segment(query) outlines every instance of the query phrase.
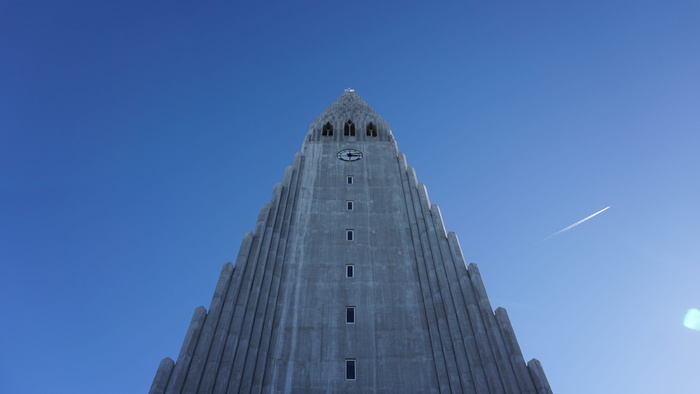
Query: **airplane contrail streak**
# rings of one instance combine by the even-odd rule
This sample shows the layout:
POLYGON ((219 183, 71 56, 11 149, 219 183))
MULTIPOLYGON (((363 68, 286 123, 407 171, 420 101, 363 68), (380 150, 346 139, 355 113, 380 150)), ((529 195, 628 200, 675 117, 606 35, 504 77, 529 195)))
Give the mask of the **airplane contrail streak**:
POLYGON ((610 208, 612 206, 609 206, 605 208, 579 221, 567 227, 562 229, 555 233, 541 240, 544 241, 559 234, 567 231, 598 215, 603 212, 610 208))

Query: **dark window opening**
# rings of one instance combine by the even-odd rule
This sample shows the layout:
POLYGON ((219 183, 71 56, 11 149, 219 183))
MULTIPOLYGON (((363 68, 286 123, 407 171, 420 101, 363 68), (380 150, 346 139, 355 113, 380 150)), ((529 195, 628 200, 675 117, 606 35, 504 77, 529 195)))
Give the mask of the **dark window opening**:
POLYGON ((346 307, 346 323, 349 324, 354 324, 355 322, 355 307, 346 307))
POLYGON ((346 277, 351 278, 355 277, 354 276, 354 265, 346 265, 346 277))
POLYGON ((349 120, 345 123, 344 130, 344 136, 355 136, 355 127, 354 123, 350 120, 349 120))
POLYGON ((346 373, 345 371, 346 380, 355 380, 356 378, 356 361, 353 359, 346 359, 345 363, 346 365, 346 373))
POLYGON ((346 230, 346 239, 349 241, 353 241, 354 237, 354 230, 348 229, 350 230, 346 230))
POLYGON ((353 184, 353 177, 351 176, 347 176, 347 184, 353 184))
POLYGON ((377 135, 377 130, 375 125, 371 122, 367 125, 366 130, 366 135, 369 136, 376 137, 377 135))
POLYGON ((322 132, 322 136, 332 136, 333 134, 333 128, 329 121, 323 127, 322 132))
POLYGON ((347 210, 353 210, 354 206, 353 201, 347 201, 347 210))

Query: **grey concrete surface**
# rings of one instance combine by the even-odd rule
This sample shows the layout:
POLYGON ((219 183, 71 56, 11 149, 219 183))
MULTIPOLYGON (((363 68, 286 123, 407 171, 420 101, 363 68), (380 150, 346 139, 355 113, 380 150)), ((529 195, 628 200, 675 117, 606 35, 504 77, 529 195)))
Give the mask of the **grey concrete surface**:
POLYGON ((262 207, 254 231, 245 235, 235 265, 224 264, 208 313, 201 307, 196 310, 176 364, 167 358, 162 361, 149 393, 322 393, 361 392, 394 393, 552 393, 540 363, 533 359, 526 366, 505 309, 492 310, 478 268, 472 264, 467 267, 455 233, 446 233, 439 208, 431 204, 426 190, 398 150, 388 124, 352 91, 346 91, 311 124, 300 153, 296 154, 292 165, 286 169, 282 182, 275 185, 270 202, 262 207), (364 154, 359 161, 339 160, 338 151, 354 148, 364 154), (356 380, 345 379, 345 359, 356 359, 356 380), (355 307, 355 324, 345 323, 345 310, 349 306, 355 307), (355 135, 345 135, 344 128, 349 119, 355 126, 355 135), (354 263, 355 277, 346 278, 345 265, 354 263), (323 126, 330 123, 334 135, 323 135, 323 126), (377 136, 365 133, 370 122, 375 126, 377 136), (345 232, 354 229, 354 240, 348 242, 345 232), (353 211, 346 208, 348 200, 354 201, 353 211), (353 184, 347 184, 347 176, 353 176, 353 184))

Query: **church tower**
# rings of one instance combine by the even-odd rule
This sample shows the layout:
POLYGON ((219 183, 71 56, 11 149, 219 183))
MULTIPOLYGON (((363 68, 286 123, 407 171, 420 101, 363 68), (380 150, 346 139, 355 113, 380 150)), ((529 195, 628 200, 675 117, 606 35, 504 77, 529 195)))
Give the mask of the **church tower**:
POLYGON ((300 152, 296 154, 281 183, 275 185, 270 203, 263 205, 254 230, 244 236, 235 264, 224 264, 209 310, 199 306, 195 311, 176 363, 169 358, 162 359, 149 393, 325 393, 329 392, 438 393, 552 393, 539 360, 525 363, 505 309, 492 309, 476 264, 466 266, 456 234, 445 232, 439 208, 430 202, 427 192, 397 146, 388 124, 352 90, 348 89, 311 124, 300 152))

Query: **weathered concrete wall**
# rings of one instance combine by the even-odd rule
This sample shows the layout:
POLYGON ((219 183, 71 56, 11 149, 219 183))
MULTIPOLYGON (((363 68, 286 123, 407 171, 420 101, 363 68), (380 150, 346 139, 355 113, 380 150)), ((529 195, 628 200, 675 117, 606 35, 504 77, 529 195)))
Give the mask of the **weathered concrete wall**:
POLYGON ((504 309, 493 312, 476 265, 466 267, 456 235, 446 233, 438 206, 430 204, 425 187, 418 183, 413 168, 407 167, 404 155, 399 153, 387 123, 352 92, 347 92, 312 124, 304 144, 273 193, 272 199, 261 210, 254 232, 245 235, 235 266, 224 265, 208 314, 200 306, 195 313, 176 365, 165 359, 158 371, 150 393, 325 392, 378 392, 551 393, 539 361, 525 363, 504 309), (363 159, 351 162, 339 160, 336 154, 343 149, 357 149, 363 153, 363 159), (356 380, 345 380, 345 359, 356 359, 356 380), (343 136, 342 126, 350 118, 356 126, 356 136, 343 136), (370 121, 379 126, 377 137, 365 135, 365 126, 370 121), (334 136, 321 136, 321 126, 333 121, 334 136), (347 306, 355 307, 355 322, 347 325, 345 315, 347 306), (354 264, 354 278, 346 277, 345 265, 354 264), (345 236, 348 229, 355 231, 351 242, 345 236), (353 209, 348 211, 346 201, 353 201, 353 209), (347 176, 353 176, 353 184, 347 184, 347 176))

